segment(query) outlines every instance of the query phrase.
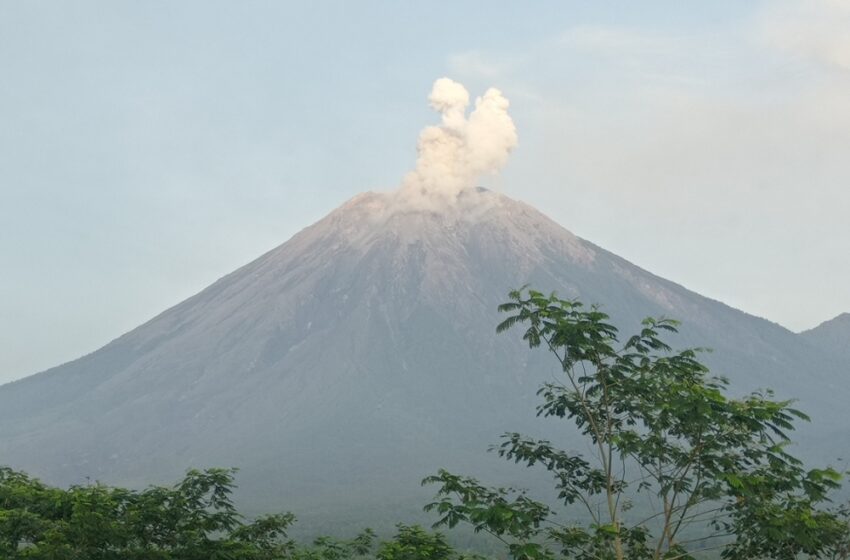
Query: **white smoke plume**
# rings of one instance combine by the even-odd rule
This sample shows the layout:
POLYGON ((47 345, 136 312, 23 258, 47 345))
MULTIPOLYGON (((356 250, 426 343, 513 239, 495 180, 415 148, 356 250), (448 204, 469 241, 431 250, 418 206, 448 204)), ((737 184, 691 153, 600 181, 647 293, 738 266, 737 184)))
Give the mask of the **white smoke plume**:
POLYGON ((495 88, 488 89, 484 95, 476 99, 474 108, 468 116, 469 95, 464 86, 447 78, 441 78, 435 81, 429 99, 430 106, 441 114, 442 121, 440 125, 426 127, 420 134, 417 148, 418 154, 416 168, 405 177, 402 190, 409 194, 417 194, 452 199, 465 188, 474 186, 478 178, 487 174, 495 174, 504 166, 510 153, 517 145, 516 127, 508 113, 509 101, 495 88))

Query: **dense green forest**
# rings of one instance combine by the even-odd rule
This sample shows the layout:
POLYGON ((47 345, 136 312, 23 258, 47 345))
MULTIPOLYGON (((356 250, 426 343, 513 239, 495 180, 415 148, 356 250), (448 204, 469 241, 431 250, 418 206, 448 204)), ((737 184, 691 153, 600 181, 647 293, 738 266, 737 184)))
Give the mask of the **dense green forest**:
POLYGON ((417 526, 398 525, 396 535, 379 543, 370 528, 348 541, 323 536, 307 546, 296 544, 286 533, 296 519, 291 513, 266 515, 246 523, 229 498, 234 487, 233 471, 225 469, 193 470, 174 487, 151 487, 139 492, 95 484, 73 487, 67 490, 50 487, 21 473, 4 468, 0 470, 0 559, 107 560, 111 559, 214 560, 269 560, 285 558, 295 560, 338 560, 367 557, 383 560, 449 560, 460 557, 441 534, 427 531, 417 526))
POLYGON ((552 442, 507 432, 494 450, 503 458, 529 468, 549 470, 555 486, 548 500, 539 501, 514 488, 491 488, 469 476, 440 471, 422 481, 436 489, 435 501, 422 505, 435 516, 433 529, 399 524, 395 533, 380 539, 369 528, 350 540, 322 536, 311 543, 297 543, 288 535, 296 516, 287 512, 246 520, 233 505, 234 471, 226 469, 191 470, 176 486, 132 490, 96 484, 57 489, 9 468, 0 468, 0 559, 247 559, 339 560, 364 557, 386 560, 448 560, 471 556, 453 549, 446 534, 432 530, 464 527, 490 535, 503 546, 496 555, 518 559, 574 558, 584 560, 727 558, 847 558, 850 553, 847 507, 829 499, 840 486, 841 474, 831 468, 811 468, 788 452, 789 432, 807 416, 768 391, 731 399, 725 379, 712 376, 699 360, 700 348, 675 352, 664 339, 677 331, 677 322, 665 318, 645 320, 640 331, 622 340, 606 314, 594 307, 525 289, 514 291, 500 309, 509 315, 497 328, 500 333, 519 326, 528 345, 549 352, 558 362, 562 377, 540 388, 537 414, 561 420, 587 439, 585 454, 558 449, 552 442))

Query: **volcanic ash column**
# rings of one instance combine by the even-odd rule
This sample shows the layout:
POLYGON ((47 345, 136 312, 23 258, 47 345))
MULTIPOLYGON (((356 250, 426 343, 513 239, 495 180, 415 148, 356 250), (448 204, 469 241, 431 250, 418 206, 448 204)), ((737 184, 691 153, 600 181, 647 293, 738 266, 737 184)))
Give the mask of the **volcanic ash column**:
POLYGON ((416 168, 405 177, 400 194, 406 197, 421 197, 431 199, 454 200, 461 190, 474 186, 477 179, 484 175, 497 173, 506 163, 510 153, 517 144, 516 128, 508 113, 509 101, 495 88, 488 89, 484 95, 475 99, 475 107, 467 117, 469 94, 462 85, 447 78, 441 78, 435 81, 429 99, 430 106, 441 114, 441 124, 427 127, 420 133, 417 149, 418 153, 416 168))

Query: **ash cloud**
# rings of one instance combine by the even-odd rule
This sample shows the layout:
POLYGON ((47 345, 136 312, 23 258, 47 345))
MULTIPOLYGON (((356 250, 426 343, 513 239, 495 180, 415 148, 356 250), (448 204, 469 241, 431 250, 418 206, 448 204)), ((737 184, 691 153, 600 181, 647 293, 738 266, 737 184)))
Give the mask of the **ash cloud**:
POLYGON ((515 126, 508 112, 509 102, 498 89, 491 88, 475 100, 473 111, 466 115, 470 102, 469 94, 463 85, 445 77, 436 80, 428 99, 431 107, 441 114, 441 124, 427 127, 420 133, 417 148, 418 154, 416 168, 405 176, 401 191, 407 195, 422 195, 428 198, 444 198, 452 201, 463 189, 475 186, 476 181, 482 176, 497 173, 506 163, 511 152, 517 145, 517 135, 515 126))

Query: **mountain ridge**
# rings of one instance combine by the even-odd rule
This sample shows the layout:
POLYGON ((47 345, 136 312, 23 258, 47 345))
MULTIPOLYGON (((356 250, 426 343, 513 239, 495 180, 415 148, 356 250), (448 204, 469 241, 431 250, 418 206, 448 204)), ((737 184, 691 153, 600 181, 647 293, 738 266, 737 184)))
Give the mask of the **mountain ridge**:
MULTIPOLYGON (((842 358, 850 362, 850 313, 844 312, 831 319, 830 319, 811 329, 801 332, 800 336, 819 349, 831 353, 836 353, 842 358)), ((850 367, 847 372, 850 373, 850 367)))

